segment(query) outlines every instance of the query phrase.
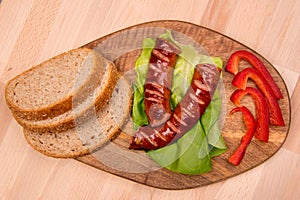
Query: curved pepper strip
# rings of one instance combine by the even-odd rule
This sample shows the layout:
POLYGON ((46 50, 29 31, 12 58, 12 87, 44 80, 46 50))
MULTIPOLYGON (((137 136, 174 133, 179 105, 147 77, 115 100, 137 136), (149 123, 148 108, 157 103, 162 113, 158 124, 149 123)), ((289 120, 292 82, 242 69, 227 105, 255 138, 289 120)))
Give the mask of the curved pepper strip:
POLYGON ((257 86, 266 98, 269 109, 270 117, 270 123, 274 125, 283 126, 285 125, 284 122, 280 108, 276 98, 273 93, 267 81, 256 69, 252 68, 245 68, 245 69, 236 74, 237 75, 233 78, 232 83, 233 85, 240 89, 245 89, 246 87, 247 81, 249 78, 253 80, 257 86))
POLYGON ((240 102, 242 98, 246 95, 250 95, 253 99, 255 104, 256 110, 256 120, 257 122, 255 134, 255 138, 263 142, 268 142, 269 136, 269 112, 267 103, 264 97, 261 93, 260 91, 255 88, 251 87, 247 87, 245 90, 239 89, 234 92, 231 96, 230 98, 233 103, 237 106, 240 106, 240 102))
POLYGON ((232 110, 231 109, 230 116, 234 113, 240 111, 242 112, 247 131, 243 137, 242 136, 241 142, 239 146, 235 151, 229 158, 229 162, 233 164, 234 165, 239 165, 243 158, 245 154, 247 146, 249 145, 255 133, 256 127, 256 123, 253 115, 252 114, 246 107, 242 106, 243 107, 237 107, 232 110))
POLYGON ((277 99, 281 99, 284 97, 283 96, 278 86, 275 82, 274 80, 265 66, 254 54, 248 51, 244 50, 240 50, 233 53, 228 60, 227 64, 225 68, 227 71, 235 75, 236 74, 238 73, 238 66, 241 59, 243 59, 247 61, 263 75, 267 81, 270 87, 276 98, 277 99))

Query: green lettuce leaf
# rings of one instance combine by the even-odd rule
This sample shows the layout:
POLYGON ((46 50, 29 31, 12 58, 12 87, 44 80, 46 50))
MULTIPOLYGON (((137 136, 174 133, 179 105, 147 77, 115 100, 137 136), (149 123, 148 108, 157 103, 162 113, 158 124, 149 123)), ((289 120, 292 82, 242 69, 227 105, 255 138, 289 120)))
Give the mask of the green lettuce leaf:
POLYGON ((184 96, 190 85, 193 77, 195 65, 199 63, 198 62, 200 58, 199 54, 197 53, 193 46, 187 45, 181 45, 181 53, 178 59, 174 68, 172 84, 171 92, 172 91, 170 104, 172 109, 174 109, 184 96))
POLYGON ((151 52, 155 45, 155 40, 151 38, 145 38, 143 41, 143 48, 141 53, 135 64, 136 77, 137 77, 136 81, 134 85, 134 96, 132 112, 132 117, 134 125, 135 130, 136 129, 140 126, 148 124, 148 120, 145 112, 144 97, 144 84, 146 79, 146 75, 148 70, 148 65, 150 60, 151 52))
POLYGON ((220 116, 221 111, 222 101, 219 91, 220 90, 216 90, 213 97, 211 102, 208 107, 207 107, 200 120, 200 122, 205 133, 210 147, 210 155, 211 157, 216 156, 226 151, 227 148, 223 139, 219 125, 219 121, 218 120, 220 116))
POLYGON ((199 121, 191 130, 182 136, 179 140, 172 144, 156 150, 148 151, 147 154, 157 163, 161 166, 173 171, 185 174, 198 174, 207 172, 211 170, 211 161, 209 153, 209 146, 206 139, 206 136, 199 121))

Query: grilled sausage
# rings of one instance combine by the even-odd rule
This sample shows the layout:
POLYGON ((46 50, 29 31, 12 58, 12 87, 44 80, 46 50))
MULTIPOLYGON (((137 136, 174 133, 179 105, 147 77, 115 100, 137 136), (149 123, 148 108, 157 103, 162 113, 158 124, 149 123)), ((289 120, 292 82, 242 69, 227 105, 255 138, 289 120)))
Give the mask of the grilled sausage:
POLYGON ((180 103, 177 105, 168 121, 163 125, 159 127, 155 128, 148 126, 143 126, 138 129, 133 137, 129 148, 134 149, 140 149, 151 150, 160 148, 170 143, 175 141, 179 138, 185 133, 193 127, 200 118, 209 104, 213 95, 220 77, 220 73, 218 69, 213 65, 209 64, 200 64, 196 66, 191 84, 191 85, 180 103))
POLYGON ((173 72, 174 67, 176 63, 177 56, 180 52, 179 48, 170 42, 164 39, 159 38, 156 40, 156 44, 151 54, 149 66, 146 78, 144 90, 145 100, 145 111, 149 122, 151 127, 156 127, 161 125, 167 121, 171 115, 170 101, 170 97, 171 93, 170 90, 172 82, 173 72))

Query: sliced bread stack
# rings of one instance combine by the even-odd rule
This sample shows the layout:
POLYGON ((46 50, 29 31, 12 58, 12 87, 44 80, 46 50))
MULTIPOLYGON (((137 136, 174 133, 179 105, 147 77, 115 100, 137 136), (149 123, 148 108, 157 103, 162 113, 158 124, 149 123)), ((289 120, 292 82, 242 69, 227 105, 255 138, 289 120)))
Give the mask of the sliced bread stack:
POLYGON ((130 113, 131 97, 131 87, 125 78, 119 75, 115 66, 94 50, 83 48, 78 48, 62 54, 40 64, 26 71, 9 81, 6 86, 5 95, 7 104, 17 122, 24 127, 24 134, 27 141, 33 148, 46 155, 54 157, 71 158, 83 155, 95 150, 117 135, 128 117, 130 113))

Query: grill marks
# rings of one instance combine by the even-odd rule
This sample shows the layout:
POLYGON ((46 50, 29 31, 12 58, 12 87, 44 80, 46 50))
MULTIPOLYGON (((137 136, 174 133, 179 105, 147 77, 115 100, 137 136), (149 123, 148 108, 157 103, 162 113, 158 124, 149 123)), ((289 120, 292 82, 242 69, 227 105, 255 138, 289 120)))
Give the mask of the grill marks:
POLYGON ((170 42, 164 39, 158 38, 155 46, 150 57, 150 61, 145 84, 145 93, 144 91, 145 99, 145 110, 151 127, 157 127, 165 123, 169 118, 171 114, 170 101, 170 97, 171 93, 170 89, 172 84, 173 70, 177 60, 177 56, 180 52, 179 48, 170 42))
POLYGON ((148 126, 144 126, 139 128, 136 133, 130 145, 130 148, 135 149, 144 149, 148 150, 157 149, 166 145, 176 140, 193 127, 200 118, 209 104, 212 96, 215 90, 220 77, 220 73, 214 65, 208 64, 200 64, 195 67, 194 74, 190 87, 180 103, 176 107, 168 120, 164 124, 160 126, 155 128, 148 126))

